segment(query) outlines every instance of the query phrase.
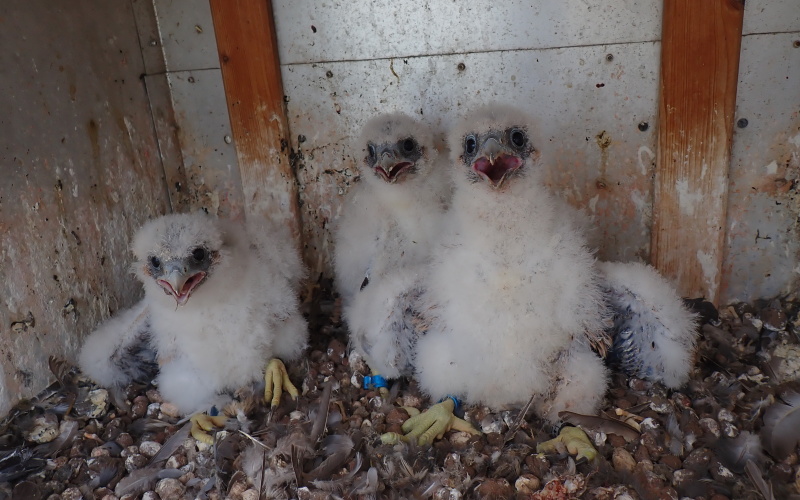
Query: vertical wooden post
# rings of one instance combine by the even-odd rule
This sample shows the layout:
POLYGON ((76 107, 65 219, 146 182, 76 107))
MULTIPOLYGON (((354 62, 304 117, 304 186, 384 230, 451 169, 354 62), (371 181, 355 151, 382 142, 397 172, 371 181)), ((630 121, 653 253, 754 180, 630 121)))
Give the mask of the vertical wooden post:
POLYGON ((290 147, 288 123, 284 111, 284 98, 271 0, 210 0, 211 8, 233 136, 235 142, 245 200, 245 215, 266 216, 289 225, 296 236, 300 236, 300 229, 297 182, 289 159, 290 147))
POLYGON ((669 278, 677 282, 681 295, 695 297, 704 296, 715 304, 718 298, 724 249, 729 165, 736 97, 744 5, 743 0, 664 0, 657 164, 654 192, 654 215, 651 246, 651 258, 653 265, 669 278))

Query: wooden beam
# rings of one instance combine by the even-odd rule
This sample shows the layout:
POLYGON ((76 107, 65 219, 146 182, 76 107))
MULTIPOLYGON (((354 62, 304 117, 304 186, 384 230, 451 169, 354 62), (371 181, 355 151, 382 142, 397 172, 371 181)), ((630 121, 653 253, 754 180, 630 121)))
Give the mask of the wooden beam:
POLYGON ((236 147, 245 201, 245 216, 265 216, 286 223, 299 239, 300 227, 297 181, 290 162, 289 129, 284 107, 284 97, 271 0, 210 0, 211 9, 234 142, 236 147))
POLYGON ((651 246, 651 261, 663 274, 677 283, 681 294, 693 297, 704 296, 715 304, 718 298, 723 256, 727 205, 728 173, 736 97, 744 5, 743 0, 664 0, 659 113, 657 166, 654 190, 654 212, 651 246))

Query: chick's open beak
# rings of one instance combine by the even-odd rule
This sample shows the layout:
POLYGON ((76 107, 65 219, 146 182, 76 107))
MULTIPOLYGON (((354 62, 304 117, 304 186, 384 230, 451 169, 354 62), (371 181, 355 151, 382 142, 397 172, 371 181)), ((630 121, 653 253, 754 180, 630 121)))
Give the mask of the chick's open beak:
POLYGON ((522 159, 502 145, 495 138, 491 137, 482 145, 480 153, 472 163, 472 170, 485 179, 495 188, 500 188, 508 175, 517 170, 522 164, 522 159))
POLYGON ((184 268, 179 263, 167 266, 163 277, 157 280, 158 284, 164 289, 165 293, 172 295, 178 305, 182 305, 186 304, 192 291, 205 279, 206 273, 202 271, 190 272, 184 268))
POLYGON ((385 150, 381 155, 379 161, 375 164, 375 169, 383 179, 385 182, 394 183, 399 178, 400 174, 409 169, 414 164, 407 161, 398 161, 397 155, 392 150, 385 150))

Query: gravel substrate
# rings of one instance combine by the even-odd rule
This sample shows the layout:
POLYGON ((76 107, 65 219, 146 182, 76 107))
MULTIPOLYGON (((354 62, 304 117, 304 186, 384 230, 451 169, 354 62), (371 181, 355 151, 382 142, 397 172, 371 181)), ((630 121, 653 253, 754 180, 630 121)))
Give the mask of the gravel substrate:
POLYGON ((288 364, 291 377, 303 392, 296 402, 286 397, 272 414, 256 396, 243 392, 226 430, 217 432, 214 445, 205 445, 192 438, 172 407, 152 386, 133 386, 116 395, 92 385, 67 364, 53 360, 51 366, 59 381, 32 402, 21 403, 3 420, 0 442, 0 499, 122 499, 173 500, 187 498, 254 500, 265 498, 429 498, 634 499, 701 498, 714 500, 800 497, 800 469, 797 446, 800 435, 800 357, 798 303, 784 301, 736 305, 717 312, 705 305, 696 362, 690 382, 680 392, 615 373, 600 417, 566 416, 566 420, 583 428, 599 452, 595 461, 576 460, 569 453, 537 454, 535 447, 558 433, 530 413, 521 418, 521 410, 493 411, 484 407, 467 407, 465 417, 484 433, 478 436, 453 431, 431 446, 381 445, 380 434, 398 430, 408 414, 401 406, 425 409, 431 404, 409 380, 395 382, 388 399, 359 387, 368 369, 358 356, 347 354, 345 329, 331 300, 322 300, 312 319, 312 345, 303 361, 288 364))

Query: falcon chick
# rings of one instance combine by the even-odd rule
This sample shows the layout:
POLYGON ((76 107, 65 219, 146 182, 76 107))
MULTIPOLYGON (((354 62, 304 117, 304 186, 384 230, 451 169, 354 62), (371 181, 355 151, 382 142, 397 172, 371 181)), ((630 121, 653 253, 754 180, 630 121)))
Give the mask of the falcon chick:
MULTIPOLYGON (((287 229, 264 222, 248 224, 246 228, 232 222, 211 218, 202 213, 165 215, 147 223, 136 233, 132 246, 136 261, 131 268, 144 287, 144 298, 132 308, 121 312, 100 326, 87 338, 80 354, 80 369, 99 384, 110 387, 124 385, 135 379, 147 378, 157 371, 157 384, 164 399, 176 405, 182 415, 203 411, 227 401, 230 392, 255 382, 262 376, 264 363, 274 356, 290 360, 298 357, 307 344, 307 325, 299 311, 298 292, 305 271, 287 229)), ((266 392, 276 391, 275 405, 282 389, 293 390, 281 361, 272 360, 266 377, 274 377, 266 392)))
POLYGON ((445 165, 441 165, 431 129, 406 115, 397 113, 377 116, 366 123, 355 148, 365 154, 359 165, 361 181, 349 194, 335 236, 335 267, 337 287, 342 298, 344 318, 348 324, 352 348, 364 356, 373 371, 389 379, 412 374, 411 356, 415 339, 413 317, 407 315, 410 304, 420 295, 419 282, 433 244, 440 230, 441 218, 450 197, 450 189, 445 165))
POLYGON ((469 402, 496 407, 524 405, 533 395, 536 413, 555 422, 561 410, 594 414, 604 395, 609 375, 603 361, 592 349, 592 345, 605 345, 605 319, 609 316, 592 252, 588 248, 575 211, 553 196, 543 184, 543 172, 530 127, 531 120, 515 109, 496 106, 482 108, 467 116, 450 134, 451 170, 455 191, 439 249, 435 252, 422 303, 423 313, 429 316, 429 330, 418 339, 415 362, 419 386, 436 399, 450 394, 469 402))
MULTIPOLYGON (((481 403, 492 407, 521 406, 531 398, 535 412, 554 423, 560 411, 595 414, 607 389, 608 371, 600 355, 609 351, 612 364, 631 374, 677 387, 688 378, 696 329, 694 316, 683 306, 676 293, 653 268, 641 264, 597 263, 584 235, 587 223, 581 214, 556 197, 546 188, 538 152, 533 144, 529 118, 514 109, 493 106, 480 109, 466 117, 450 135, 454 192, 439 246, 433 253, 431 268, 421 286, 422 293, 408 310, 425 319, 415 333, 418 337, 412 361, 420 387, 432 397, 444 399, 427 412, 409 419, 403 426, 405 437, 429 443, 449 429, 464 428, 464 422, 452 417, 459 398, 468 403, 481 403)), ((399 436, 387 434, 383 437, 390 443, 399 436)))

